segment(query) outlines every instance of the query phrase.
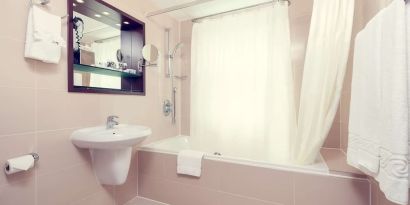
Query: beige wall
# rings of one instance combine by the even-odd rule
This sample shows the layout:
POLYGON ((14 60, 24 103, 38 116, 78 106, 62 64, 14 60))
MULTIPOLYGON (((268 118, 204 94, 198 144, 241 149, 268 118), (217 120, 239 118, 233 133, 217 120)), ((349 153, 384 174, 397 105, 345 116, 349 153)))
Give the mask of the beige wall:
MULTIPOLYGON (((29 0, 4 0, 1 5, 0 18, 4 20, 0 33, 0 54, 1 58, 0 89, 0 163, 4 163, 6 159, 31 152, 39 152, 40 160, 35 169, 29 172, 8 177, 0 172, 0 205, 28 205, 99 204, 121 204, 137 195, 137 164, 134 160, 126 185, 114 187, 98 185, 90 165, 90 158, 87 151, 76 149, 69 140, 70 133, 75 129, 103 124, 107 116, 113 114, 120 116, 120 123, 142 124, 152 127, 153 133, 149 141, 179 134, 179 124, 172 126, 169 117, 165 118, 162 114, 162 101, 170 96, 169 80, 164 77, 165 63, 165 57, 160 60, 160 67, 147 69, 146 96, 134 96, 67 93, 67 66, 66 51, 63 52, 61 61, 57 66, 23 58, 25 33, 29 0)), ((178 23, 162 17, 153 22, 143 17, 143 14, 153 8, 144 0, 106 0, 146 23, 146 41, 157 46, 164 57, 165 41, 163 27, 171 27, 173 31, 173 44, 179 38, 178 29, 178 23)), ((62 16, 67 13, 66 1, 58 0, 52 0, 48 8, 50 12, 62 16)), ((66 36, 67 24, 63 22, 64 37, 66 36)))

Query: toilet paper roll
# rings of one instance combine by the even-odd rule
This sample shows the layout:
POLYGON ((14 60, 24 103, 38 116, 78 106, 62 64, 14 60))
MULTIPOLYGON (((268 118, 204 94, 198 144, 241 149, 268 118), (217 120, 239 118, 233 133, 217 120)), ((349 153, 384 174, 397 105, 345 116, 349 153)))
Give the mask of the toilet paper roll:
POLYGON ((5 165, 5 173, 8 175, 16 173, 23 171, 27 171, 28 170, 34 166, 35 159, 34 159, 33 155, 26 155, 19 157, 10 159, 8 160, 7 161, 5 165))

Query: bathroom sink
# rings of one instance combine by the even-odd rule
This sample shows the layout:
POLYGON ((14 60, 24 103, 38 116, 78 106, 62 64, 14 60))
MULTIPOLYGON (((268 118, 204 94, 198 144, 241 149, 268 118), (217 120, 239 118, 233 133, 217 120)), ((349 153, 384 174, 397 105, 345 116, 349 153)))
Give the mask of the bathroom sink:
POLYGON ((124 148, 131 147, 139 143, 149 136, 152 133, 150 128, 145 126, 121 124, 117 125, 111 129, 107 129, 106 126, 102 126, 80 129, 72 133, 71 137, 71 141, 79 148, 99 149, 119 149, 124 148))
POLYGON ((91 155, 92 163, 95 172, 101 184, 112 185, 120 185, 125 183, 128 173, 132 157, 132 147, 143 141, 146 138, 153 133, 149 127, 134 125, 119 124, 115 121, 113 121, 113 116, 110 116, 107 121, 107 126, 102 126, 80 129, 73 132, 70 138, 73 144, 80 148, 88 148, 91 155))

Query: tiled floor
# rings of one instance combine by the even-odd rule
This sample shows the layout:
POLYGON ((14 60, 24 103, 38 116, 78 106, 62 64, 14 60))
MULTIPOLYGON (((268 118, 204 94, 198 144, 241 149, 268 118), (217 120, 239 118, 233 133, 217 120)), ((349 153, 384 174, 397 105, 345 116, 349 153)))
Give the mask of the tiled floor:
POLYGON ((157 202, 152 200, 141 197, 137 197, 132 200, 126 203, 125 205, 168 205, 160 202, 157 202))

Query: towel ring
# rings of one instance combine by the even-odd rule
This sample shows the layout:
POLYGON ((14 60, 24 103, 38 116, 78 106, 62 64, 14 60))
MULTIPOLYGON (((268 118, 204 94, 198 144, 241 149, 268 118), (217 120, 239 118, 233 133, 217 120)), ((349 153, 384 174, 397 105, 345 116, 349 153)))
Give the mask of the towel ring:
POLYGON ((33 6, 35 4, 39 4, 43 6, 48 5, 46 4, 50 3, 50 0, 38 0, 41 1, 37 3, 33 2, 36 0, 30 0, 30 6, 33 6))
MULTIPOLYGON (((30 6, 31 7, 36 4, 43 6, 45 6, 50 3, 50 0, 39 0, 41 1, 37 3, 33 1, 37 1, 35 0, 29 0, 30 6)), ((70 16, 67 14, 61 17, 62 20, 67 18, 70 16)))

